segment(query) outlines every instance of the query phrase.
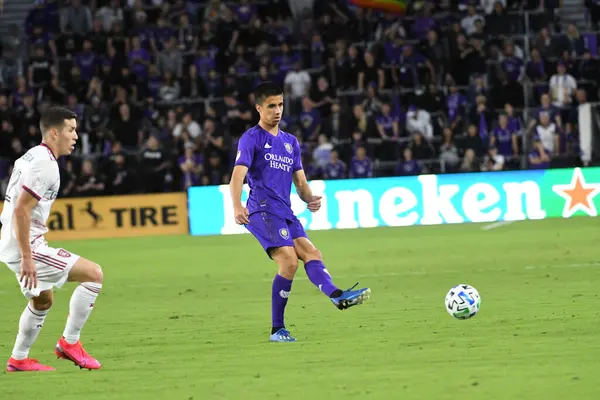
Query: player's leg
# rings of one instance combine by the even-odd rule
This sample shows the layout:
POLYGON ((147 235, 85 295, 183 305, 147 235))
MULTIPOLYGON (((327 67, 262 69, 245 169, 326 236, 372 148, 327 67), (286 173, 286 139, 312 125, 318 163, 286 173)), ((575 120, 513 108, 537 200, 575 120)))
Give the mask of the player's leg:
POLYGON ((63 335, 57 344, 55 350, 55 354, 60 358, 71 360, 80 368, 97 369, 101 367, 100 363, 88 354, 84 349, 80 341, 81 332, 91 313, 95 304, 97 298, 102 288, 103 276, 101 267, 97 264, 80 256, 70 270, 67 278, 69 282, 79 282, 79 284, 73 293, 70 302, 69 313, 63 335))
POLYGON ((285 328, 284 316, 286 307, 291 289, 294 276, 298 267, 298 259, 294 250, 292 240, 285 220, 265 212, 259 212, 249 216, 250 223, 245 226, 259 242, 265 251, 278 265, 278 272, 273 280, 272 289, 272 327, 270 340, 279 342, 296 341, 285 328))
POLYGON ((269 249, 268 251, 270 256, 278 265, 278 272, 274 278, 272 286, 272 327, 270 340, 279 342, 296 341, 285 327, 285 309, 287 305, 294 277, 298 267, 298 260, 293 246, 288 245, 269 249))
POLYGON ((334 305, 339 309, 343 310, 356 305, 364 303, 370 296, 370 288, 363 288, 356 290, 353 288, 346 290, 341 290, 333 283, 332 278, 323 261, 322 253, 315 247, 309 239, 300 222, 297 219, 288 225, 293 238, 295 251, 299 259, 303 261, 308 278, 317 288, 330 298, 334 305))
POLYGON ((53 294, 52 289, 41 291, 37 297, 31 298, 21 316, 19 322, 19 328, 12 353, 11 357, 7 363, 7 372, 13 372, 36 371, 51 371, 55 369, 52 367, 40 364, 35 360, 29 358, 29 352, 37 338, 43 326, 46 317, 52 305, 53 299, 53 294))
POLYGON ((328 297, 332 298, 341 296, 342 292, 333 282, 330 274, 323 262, 322 254, 305 235, 294 238, 294 247, 298 258, 303 261, 306 273, 310 281, 322 292, 328 297))

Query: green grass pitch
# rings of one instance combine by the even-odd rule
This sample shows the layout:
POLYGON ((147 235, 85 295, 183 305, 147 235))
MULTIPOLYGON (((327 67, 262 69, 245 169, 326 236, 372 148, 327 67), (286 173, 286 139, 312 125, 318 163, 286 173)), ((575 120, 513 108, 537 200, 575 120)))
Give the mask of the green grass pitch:
MULTIPOLYGON (((83 399, 313 399, 356 398, 391 399, 600 399, 598 376, 600 369, 600 231, 597 218, 518 222, 485 232, 479 224, 310 232, 311 239, 324 252, 326 264, 336 283, 346 289, 357 281, 372 288, 372 297, 365 305, 340 312, 308 282, 301 268, 287 308, 287 325, 299 341, 295 343, 269 343, 271 283, 275 267, 251 236, 205 237, 166 237, 79 241, 57 244, 102 264, 105 274, 104 288, 81 338, 89 352, 103 363, 102 371, 83 371, 65 360, 57 360, 51 352, 64 326, 73 283, 57 292, 54 306, 30 355, 57 368, 56 372, 41 374, 0 374, 0 399, 14 400, 40 398, 68 400, 83 399), (482 309, 476 317, 465 321, 453 320, 444 309, 444 296, 450 287, 459 283, 472 284, 482 295, 482 309)), ((19 318, 25 304, 11 272, 3 266, 0 273, 0 353, 9 358, 19 318)))

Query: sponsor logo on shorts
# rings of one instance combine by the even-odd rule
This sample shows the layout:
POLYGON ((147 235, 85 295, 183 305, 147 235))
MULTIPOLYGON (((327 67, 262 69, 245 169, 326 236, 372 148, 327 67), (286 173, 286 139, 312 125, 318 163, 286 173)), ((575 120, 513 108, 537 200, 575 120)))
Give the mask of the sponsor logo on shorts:
POLYGON ((288 143, 284 143, 284 146, 286 150, 289 154, 293 154, 293 149, 292 145, 288 143))
POLYGON ((71 254, 67 251, 63 249, 60 249, 58 252, 58 256, 62 257, 67 258, 71 257, 71 254))
POLYGON ((289 237, 289 231, 287 229, 283 228, 279 230, 279 233, 282 238, 287 240, 289 237))
POLYGON ((287 291, 281 290, 279 293, 279 295, 280 297, 285 299, 289 298, 290 292, 291 291, 287 291))

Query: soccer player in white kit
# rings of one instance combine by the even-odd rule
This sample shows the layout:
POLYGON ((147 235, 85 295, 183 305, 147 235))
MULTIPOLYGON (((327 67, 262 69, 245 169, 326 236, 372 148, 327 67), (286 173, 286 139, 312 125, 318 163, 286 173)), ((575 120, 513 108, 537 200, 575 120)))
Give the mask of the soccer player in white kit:
POLYGON ((18 332, 12 354, 7 363, 7 372, 28 371, 53 371, 52 367, 44 365, 29 357, 29 352, 39 333, 53 302, 53 287, 60 288, 66 282, 80 282, 71 297, 69 313, 64 331, 54 350, 55 356, 72 361, 81 368, 100 369, 100 363, 86 352, 79 340, 81 331, 89 316, 102 287, 103 275, 99 265, 65 250, 49 247, 44 237, 48 230, 46 223, 60 187, 60 178, 57 157, 71 154, 78 138, 76 114, 65 108, 53 107, 43 113, 39 122, 43 137, 41 144, 32 148, 15 162, 6 193, 3 211, 0 217, 2 224, 0 239, 0 259, 15 273, 22 292, 30 300, 20 318, 18 332))

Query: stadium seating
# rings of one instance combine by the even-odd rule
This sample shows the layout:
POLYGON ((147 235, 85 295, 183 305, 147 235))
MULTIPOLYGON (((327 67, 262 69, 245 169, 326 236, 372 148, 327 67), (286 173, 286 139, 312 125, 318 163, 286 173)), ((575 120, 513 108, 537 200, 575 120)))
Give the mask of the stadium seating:
POLYGON ((59 9, 57 1, 37 0, 23 22, 16 15, 2 40, 0 115, 0 182, 8 177, 11 163, 41 138, 37 123, 38 113, 50 104, 65 104, 78 113, 80 138, 75 155, 61 161, 62 196, 178 191, 193 185, 226 184, 240 134, 258 121, 251 93, 258 81, 277 80, 286 90, 286 114, 281 128, 296 134, 302 145, 304 165, 310 179, 329 178, 325 167, 334 148, 346 164, 350 165, 358 147, 364 147, 372 160, 373 176, 572 166, 579 165, 577 105, 598 99, 599 68, 597 32, 588 32, 588 24, 597 25, 598 5, 590 1, 588 16, 571 13, 574 2, 562 2, 546 0, 542 9, 537 1, 474 1, 409 1, 407 15, 401 16, 351 7, 345 1, 317 2, 313 11, 296 19, 285 1, 153 0, 72 0, 59 9), (495 134, 500 116, 508 112, 508 140, 495 134), (105 191, 91 193, 85 186, 91 180, 105 182, 105 191), (568 85, 569 78, 551 78, 563 67, 576 83, 576 88, 568 85), (539 138, 550 159, 542 162, 534 139, 539 138), (541 109, 542 94, 549 93, 552 108, 541 109), (547 139, 547 131, 558 135, 558 146, 547 139), (545 113, 550 117, 549 127, 538 127, 545 113))

